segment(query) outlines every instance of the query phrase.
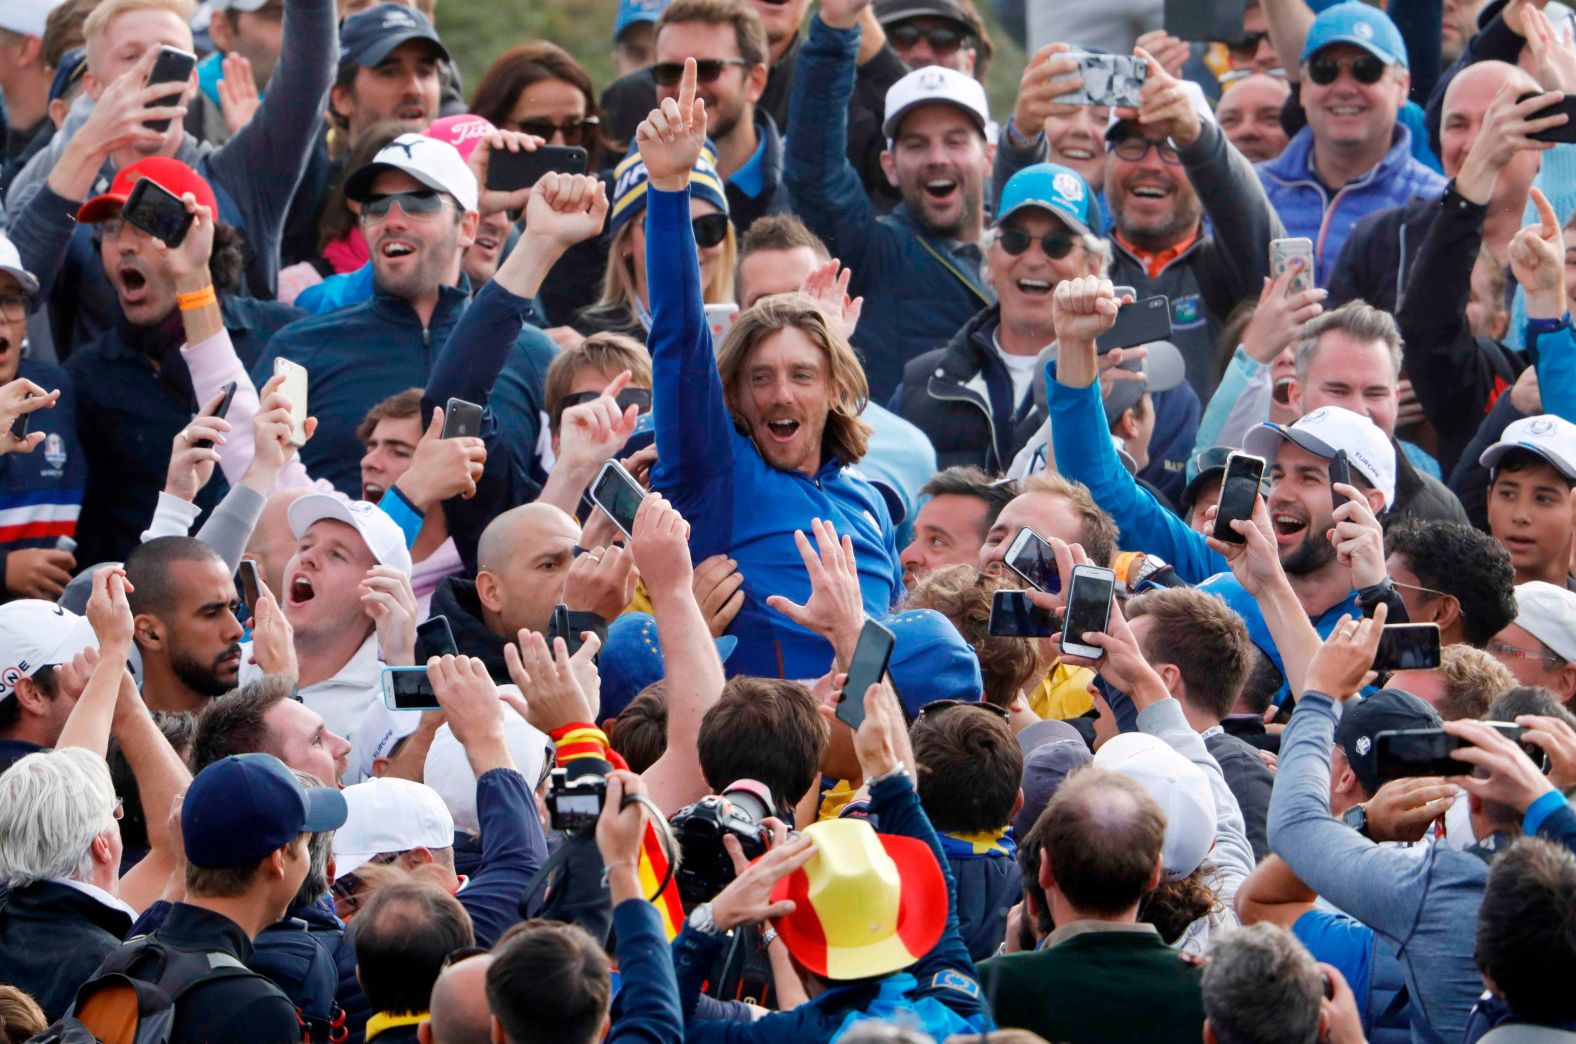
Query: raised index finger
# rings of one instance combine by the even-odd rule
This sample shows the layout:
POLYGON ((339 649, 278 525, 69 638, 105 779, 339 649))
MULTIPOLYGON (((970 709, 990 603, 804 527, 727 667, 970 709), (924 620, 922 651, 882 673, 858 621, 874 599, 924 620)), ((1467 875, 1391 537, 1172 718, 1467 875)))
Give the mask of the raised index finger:
POLYGON ((697 63, 693 57, 687 57, 685 61, 684 69, 681 78, 678 98, 678 102, 682 119, 688 121, 691 115, 697 91, 697 63))
POLYGON ((616 398, 618 394, 626 388, 632 378, 632 371, 625 369, 618 374, 605 388, 601 394, 605 397, 616 398))

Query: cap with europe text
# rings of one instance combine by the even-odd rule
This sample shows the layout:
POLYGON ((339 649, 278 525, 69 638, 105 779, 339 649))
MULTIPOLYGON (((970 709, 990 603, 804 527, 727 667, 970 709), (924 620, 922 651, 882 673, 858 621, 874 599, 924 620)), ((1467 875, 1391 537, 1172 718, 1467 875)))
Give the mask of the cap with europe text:
POLYGON ((66 663, 85 649, 98 647, 97 638, 87 619, 50 602, 36 599, 18 599, 0 606, 0 702, 14 695, 19 678, 33 678, 41 669, 66 663))
POLYGON ((1338 406, 1326 406, 1310 412, 1289 426, 1266 421, 1248 431, 1243 444, 1245 451, 1273 462, 1283 443, 1289 442, 1314 455, 1329 460, 1339 451, 1345 451, 1350 463, 1383 497, 1383 508, 1388 509, 1395 505, 1396 469, 1395 448, 1388 437, 1368 418, 1338 406))
POLYGON ((279 759, 263 752, 228 756, 207 766, 195 777, 186 792, 181 808, 181 828, 187 860, 191 865, 206 869, 230 869, 250 866, 304 834, 336 830, 346 822, 347 805, 339 790, 331 787, 305 788, 279 759))

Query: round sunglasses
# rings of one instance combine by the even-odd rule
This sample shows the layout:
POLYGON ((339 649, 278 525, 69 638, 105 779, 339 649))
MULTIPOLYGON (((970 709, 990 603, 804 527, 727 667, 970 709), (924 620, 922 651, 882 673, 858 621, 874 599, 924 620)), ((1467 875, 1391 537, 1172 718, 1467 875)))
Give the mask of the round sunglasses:
POLYGON ((1357 82, 1364 85, 1373 85, 1381 79, 1388 66, 1372 54, 1364 54, 1359 56, 1340 58, 1328 55, 1317 55, 1308 62, 1308 76, 1315 84, 1326 86, 1334 82, 1345 68, 1357 82))
POLYGON ((1010 256, 1019 256, 1025 253, 1033 242, 1038 242, 1046 257, 1057 261, 1069 255, 1075 244, 1075 238, 1065 231, 1050 233, 1037 239, 1021 228, 1007 227, 1001 229, 997 235, 997 244, 1010 256))

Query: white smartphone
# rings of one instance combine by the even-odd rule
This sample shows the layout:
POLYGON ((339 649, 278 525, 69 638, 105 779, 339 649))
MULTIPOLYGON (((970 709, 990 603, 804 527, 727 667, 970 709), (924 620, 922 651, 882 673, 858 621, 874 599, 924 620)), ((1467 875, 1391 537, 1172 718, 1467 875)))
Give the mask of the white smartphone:
POLYGON ((274 363, 274 374, 285 376, 279 390, 290 403, 292 423, 291 445, 299 449, 306 444, 305 422, 308 415, 308 371, 298 364, 279 357, 274 363))
POLYGON ((1030 528, 1025 527, 1018 531, 1003 559, 1004 564, 1026 582, 1042 592, 1055 594, 1061 591, 1061 582, 1053 548, 1030 528))
POLYGON ((604 464, 589 491, 589 498, 605 512, 626 537, 632 539, 635 514, 647 494, 645 490, 617 460, 609 459, 604 464))
POLYGON ((1115 591, 1115 574, 1111 569, 1086 564, 1075 566, 1069 583, 1060 648, 1064 654, 1096 659, 1103 655, 1103 649, 1083 643, 1080 639, 1085 633, 1104 633, 1109 623, 1109 615, 1115 591))
POLYGON ((738 305, 731 303, 704 304, 706 318, 713 340, 714 347, 719 347, 729 331, 739 311, 738 305))
POLYGON ((1271 278, 1278 279, 1288 270, 1289 264, 1293 259, 1300 259, 1303 263, 1301 268, 1288 286, 1288 294, 1297 293, 1314 288, 1314 277, 1313 244, 1309 238, 1298 238, 1272 239, 1269 245, 1269 265, 1271 278))

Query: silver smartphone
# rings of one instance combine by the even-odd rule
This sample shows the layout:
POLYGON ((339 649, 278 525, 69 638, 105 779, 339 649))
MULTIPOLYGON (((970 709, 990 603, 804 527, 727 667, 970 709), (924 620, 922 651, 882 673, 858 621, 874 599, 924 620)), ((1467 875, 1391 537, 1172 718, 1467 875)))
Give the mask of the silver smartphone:
POLYGON ((1109 623, 1109 615, 1115 591, 1115 574, 1111 569, 1084 564, 1075 566, 1069 584, 1061 641, 1061 651, 1065 654, 1093 659, 1102 657, 1104 650, 1081 642, 1082 636, 1087 633, 1104 633, 1109 623))

